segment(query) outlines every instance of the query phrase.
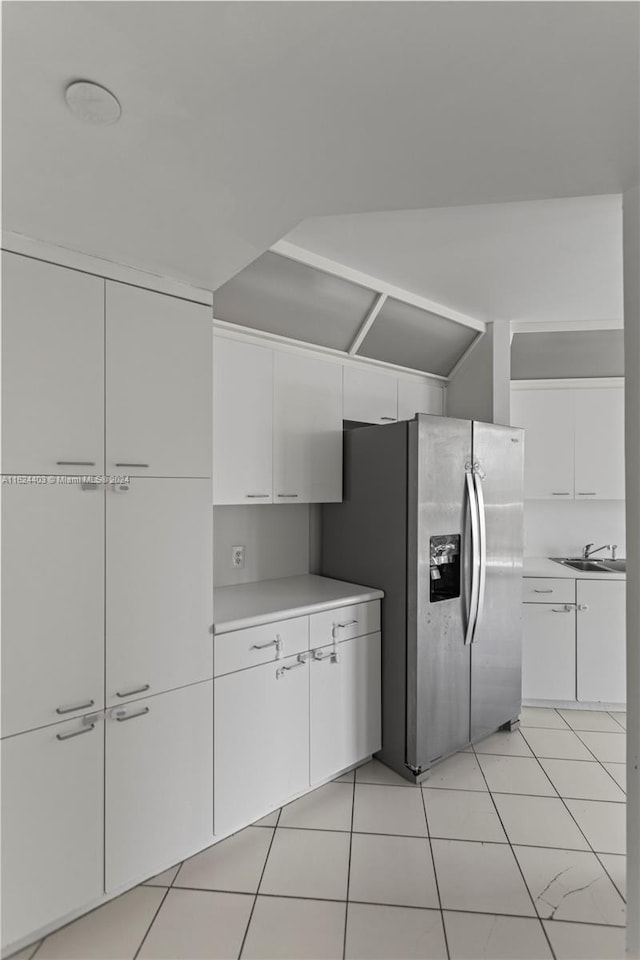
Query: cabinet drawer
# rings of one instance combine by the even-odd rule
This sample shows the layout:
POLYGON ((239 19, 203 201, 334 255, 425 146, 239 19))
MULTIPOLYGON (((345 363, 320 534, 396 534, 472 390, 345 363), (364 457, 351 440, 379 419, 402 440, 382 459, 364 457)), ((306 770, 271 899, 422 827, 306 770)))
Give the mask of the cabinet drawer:
POLYGON ((219 676, 306 651, 308 647, 309 629, 308 622, 309 618, 305 616, 214 636, 214 676, 219 676))
POLYGON ((309 616, 310 630, 309 634, 310 648, 322 646, 332 642, 334 628, 339 642, 354 637, 376 632, 380 630, 380 602, 376 600, 363 603, 340 607, 309 616))
POLYGON ((575 580, 568 578, 523 578, 523 601, 529 603, 575 603, 575 580))

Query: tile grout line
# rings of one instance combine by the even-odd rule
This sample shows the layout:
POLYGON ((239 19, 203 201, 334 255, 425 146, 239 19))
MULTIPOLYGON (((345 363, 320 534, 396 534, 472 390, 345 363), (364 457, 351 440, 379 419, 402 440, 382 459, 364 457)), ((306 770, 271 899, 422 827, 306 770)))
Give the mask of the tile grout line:
POLYGON ((161 900, 142 938, 138 947, 133 955, 133 960, 137 960, 140 952, 157 918, 159 913, 167 898, 170 891, 171 887, 167 887, 161 900))
POLYGON ((626 906, 627 902, 626 895, 623 895, 622 891, 611 875, 605 864, 602 861, 601 856, 624 856, 626 859, 626 854, 621 855, 619 854, 601 854, 595 851, 594 853, 606 874, 622 899, 626 906))
POLYGON ((430 853, 438 902, 447 958, 451 960, 451 956, 441 897, 435 860, 428 816, 426 806, 425 792, 421 788, 422 801, 430 853))
POLYGON ((254 896, 253 902, 245 930, 238 953, 238 960, 242 955, 250 927, 257 902, 259 892, 264 876, 271 851, 275 838, 282 811, 282 806, 278 812, 276 823, 272 835, 254 896))
MULTIPOLYGON (((552 945, 530 889, 529 885, 526 880, 522 867, 514 850, 512 842, 506 829, 487 779, 481 765, 478 760, 478 765, 484 778, 489 795, 499 821, 507 840, 508 845, 519 872, 533 908, 534 916, 537 920, 550 950, 552 957, 556 960, 558 959, 552 945)), ((551 784, 555 791, 555 786, 551 784)))
POLYGON ((355 812, 356 776, 355 771, 353 775, 352 794, 351 817, 349 836, 349 849, 346 892, 345 913, 343 939, 343 949, 342 954, 343 960, 346 958, 347 936, 347 931, 349 907, 348 908, 349 900, 350 882, 353 836, 353 828, 355 812))

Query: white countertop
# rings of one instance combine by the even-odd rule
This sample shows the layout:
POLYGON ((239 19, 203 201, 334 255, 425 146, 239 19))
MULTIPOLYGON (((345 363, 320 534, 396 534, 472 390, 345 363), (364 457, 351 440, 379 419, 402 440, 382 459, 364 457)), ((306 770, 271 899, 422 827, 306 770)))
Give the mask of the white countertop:
POLYGON ((314 613, 350 604, 379 599, 384 596, 382 590, 314 575, 302 575, 283 579, 266 580, 214 589, 214 634, 224 633, 292 617, 314 613))
POLYGON ((560 578, 598 580, 626 580, 626 574, 615 572, 590 572, 580 571, 556 562, 546 557, 538 558, 524 557, 523 577, 560 578))

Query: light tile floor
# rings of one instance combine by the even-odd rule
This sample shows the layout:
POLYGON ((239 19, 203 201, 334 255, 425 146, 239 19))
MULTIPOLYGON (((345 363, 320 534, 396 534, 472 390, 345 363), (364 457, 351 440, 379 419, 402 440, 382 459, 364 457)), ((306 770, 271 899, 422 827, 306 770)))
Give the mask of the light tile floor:
POLYGON ((420 789, 373 761, 306 796, 65 927, 16 955, 16 960, 81 960, 166 960, 351 958, 429 958, 517 960, 624 957, 624 760, 625 714, 524 708, 520 732, 496 734, 439 765, 420 789))

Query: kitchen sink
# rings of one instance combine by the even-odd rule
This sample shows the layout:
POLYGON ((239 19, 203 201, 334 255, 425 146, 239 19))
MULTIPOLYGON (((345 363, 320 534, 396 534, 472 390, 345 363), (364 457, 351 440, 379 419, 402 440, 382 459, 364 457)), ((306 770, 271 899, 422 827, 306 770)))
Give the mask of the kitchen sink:
POLYGON ((626 559, 594 559, 572 558, 549 558, 556 562, 576 570, 583 572, 618 573, 626 573, 626 559))

